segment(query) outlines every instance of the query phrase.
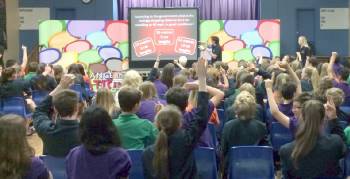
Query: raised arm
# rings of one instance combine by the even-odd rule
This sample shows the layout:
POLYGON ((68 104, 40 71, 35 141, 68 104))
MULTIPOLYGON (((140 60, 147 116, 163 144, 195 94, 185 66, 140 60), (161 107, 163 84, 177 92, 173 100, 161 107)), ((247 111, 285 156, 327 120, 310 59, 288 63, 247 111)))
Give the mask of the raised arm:
POLYGON ((226 72, 221 66, 220 69, 220 73, 223 80, 223 87, 224 89, 228 89, 229 87, 229 82, 227 77, 226 72))
POLYGON ((334 66, 337 55, 337 52, 332 52, 332 54, 330 58, 330 62, 328 66, 327 71, 329 77, 335 80, 338 80, 334 77, 336 77, 334 72, 333 67, 334 66))
POLYGON ((175 59, 174 62, 174 64, 178 66, 181 70, 186 69, 186 68, 181 65, 177 59, 175 59))
POLYGON ((153 67, 149 74, 148 79, 148 81, 154 82, 156 79, 156 77, 159 71, 158 67, 159 68, 160 57, 159 59, 160 56, 158 55, 155 62, 153 67))
POLYGON ((23 71, 25 71, 26 68, 28 63, 28 59, 27 48, 26 46, 22 45, 23 56, 22 60, 21 69, 23 71))
MULTIPOLYGON (((302 89, 300 80, 298 76, 297 75, 286 61, 285 61, 281 63, 280 62, 280 67, 283 68, 285 68, 288 73, 296 84, 297 86, 296 93, 295 95, 297 96, 301 94, 302 93, 302 89)), ((290 58, 287 56, 283 57, 286 58, 290 58)))
POLYGON ((273 117, 278 121, 284 126, 287 128, 289 128, 290 119, 280 111, 274 98, 272 88, 272 84, 273 84, 272 80, 268 80, 270 79, 266 80, 265 81, 265 86, 267 94, 269 106, 270 107, 270 111, 273 117))
POLYGON ((193 117, 193 118, 190 122, 189 127, 185 129, 186 135, 186 140, 187 144, 193 146, 191 147, 195 147, 195 146, 206 127, 209 118, 208 117, 208 102, 209 102, 206 83, 206 68, 205 59, 201 58, 198 62, 197 68, 198 80, 198 104, 197 109, 193 117))

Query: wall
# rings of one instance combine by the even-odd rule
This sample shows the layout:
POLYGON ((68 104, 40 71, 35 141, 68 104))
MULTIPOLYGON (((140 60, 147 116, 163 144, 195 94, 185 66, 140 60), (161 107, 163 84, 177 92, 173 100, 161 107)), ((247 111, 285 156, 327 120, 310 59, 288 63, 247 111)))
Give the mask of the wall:
POLYGON ((18 35, 19 31, 19 17, 17 9, 18 9, 18 0, 6 0, 7 26, 7 36, 8 40, 7 42, 8 48, 5 52, 4 55, 4 59, 18 59, 19 57, 18 53, 19 49, 19 39, 18 35))
MULTIPOLYGON (((89 4, 84 4, 79 0, 19 0, 19 7, 46 7, 50 8, 50 19, 56 19, 56 18, 69 16, 74 18, 68 20, 100 20, 113 19, 113 10, 114 4, 112 0, 94 0, 89 4), (66 11, 69 13, 63 13, 66 11)), ((20 42, 27 45, 30 51, 35 47, 38 42, 38 30, 20 30, 19 37, 20 42)), ((14 0, 7 0, 12 1, 14 0)))
POLYGON ((350 45, 349 47, 350 37, 349 30, 320 30, 320 15, 319 8, 343 8, 349 7, 349 0, 261 0, 261 18, 264 19, 278 18, 281 19, 281 53, 295 54, 297 47, 297 9, 315 9, 315 22, 309 22, 311 23, 315 23, 315 28, 314 33, 315 41, 316 55, 329 55, 333 51, 338 51, 342 55, 349 55, 350 51, 350 45))

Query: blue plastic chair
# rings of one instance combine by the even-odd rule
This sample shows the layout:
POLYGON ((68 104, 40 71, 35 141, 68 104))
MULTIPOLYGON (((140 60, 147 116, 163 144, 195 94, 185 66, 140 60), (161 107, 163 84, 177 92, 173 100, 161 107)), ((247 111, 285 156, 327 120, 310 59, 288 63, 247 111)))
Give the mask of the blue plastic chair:
POLYGON ((32 91, 32 98, 36 105, 37 103, 37 105, 40 104, 43 100, 44 99, 49 95, 49 92, 47 91, 39 90, 36 90, 32 91))
POLYGON ((347 153, 344 159, 343 163, 344 168, 343 171, 344 169, 344 174, 345 178, 348 176, 350 176, 350 148, 348 147, 347 153))
POLYGON ((271 130, 270 137, 272 146, 275 151, 279 151, 280 147, 285 144, 290 142, 293 141, 293 134, 290 132, 291 131, 279 123, 277 122, 272 122, 271 125, 271 130))
POLYGON ((9 97, 3 99, 3 105, 2 112, 5 114, 16 114, 22 116, 23 118, 27 118, 31 116, 31 113, 27 113, 26 106, 27 105, 23 97, 9 97))
POLYGON ((350 115, 350 106, 340 106, 340 110, 347 114, 349 117, 350 115))
POLYGON ((204 179, 217 179, 218 177, 216 159, 216 154, 214 149, 213 148, 205 147, 199 147, 194 150, 195 159, 197 168, 197 172, 199 176, 199 178, 204 179))
POLYGON ((65 159, 64 157, 60 158, 55 157, 47 155, 45 156, 40 156, 40 157, 51 172, 53 176, 54 179, 65 179, 67 178, 66 171, 65 163, 65 159))
POLYGON ((129 179, 143 179, 144 177, 142 161, 143 150, 128 150, 128 152, 132 162, 131 171, 130 169, 129 179))
POLYGON ((266 146, 240 146, 238 147, 232 147, 230 151, 229 158, 228 178, 233 179, 255 179, 259 178, 270 179, 274 179, 273 151, 272 147, 266 146))

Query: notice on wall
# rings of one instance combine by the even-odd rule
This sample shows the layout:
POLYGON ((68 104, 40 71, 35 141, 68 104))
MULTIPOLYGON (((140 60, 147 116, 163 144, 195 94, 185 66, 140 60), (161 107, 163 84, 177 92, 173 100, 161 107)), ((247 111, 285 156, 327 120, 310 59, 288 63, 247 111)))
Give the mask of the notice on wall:
POLYGON ((50 19, 50 9, 48 8, 19 8, 20 26, 20 30, 37 30, 39 22, 50 19))
POLYGON ((320 11, 320 29, 323 30, 344 30, 349 29, 350 25, 349 24, 350 17, 349 19, 349 9, 347 8, 321 8, 320 11))

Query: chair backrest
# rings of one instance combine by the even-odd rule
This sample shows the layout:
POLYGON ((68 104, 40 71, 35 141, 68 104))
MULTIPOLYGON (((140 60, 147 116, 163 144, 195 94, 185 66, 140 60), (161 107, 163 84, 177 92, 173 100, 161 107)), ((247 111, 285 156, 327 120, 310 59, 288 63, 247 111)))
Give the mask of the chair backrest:
POLYGON ((203 147, 199 147, 194 150, 196 164, 197 168, 197 172, 199 176, 199 178, 204 179, 216 179, 218 178, 216 158, 216 153, 214 149, 213 148, 203 147))
POLYGON ((340 110, 347 114, 349 117, 350 115, 350 106, 340 106, 340 110))
POLYGON ((144 177, 142 162, 142 160, 143 150, 128 150, 128 152, 132 162, 132 164, 130 172, 129 179, 143 179, 144 177))
POLYGON ((3 99, 3 105, 2 112, 5 114, 16 114, 21 116, 25 118, 26 118, 26 105, 25 101, 23 97, 8 97, 3 99))
POLYGON ((274 150, 277 151, 279 150, 281 146, 292 141, 293 139, 293 135, 290 130, 285 127, 281 124, 277 122, 272 122, 271 125, 271 130, 270 135, 271 139, 271 143, 274 150))
POLYGON ((208 125, 207 126, 210 132, 212 139, 212 143, 213 141, 214 146, 217 146, 217 142, 216 129, 214 124, 208 123, 208 125))
POLYGON ((345 157, 343 163, 344 161, 344 174, 345 178, 348 176, 350 176, 350 148, 348 147, 347 153, 345 157))
POLYGON ((47 155, 45 156, 40 156, 40 157, 51 172, 53 176, 54 179, 65 179, 67 178, 65 164, 65 159, 64 157, 60 158, 55 157, 47 155))
POLYGON ((255 179, 259 178, 270 179, 274 179, 273 151, 272 147, 266 146, 241 146, 237 147, 232 147, 230 150, 228 175, 230 179, 255 179))
POLYGON ((41 103, 42 100, 46 98, 49 94, 49 92, 48 91, 38 90, 34 90, 33 92, 32 90, 32 94, 33 102, 34 100, 35 104, 39 105, 37 104, 41 103))

